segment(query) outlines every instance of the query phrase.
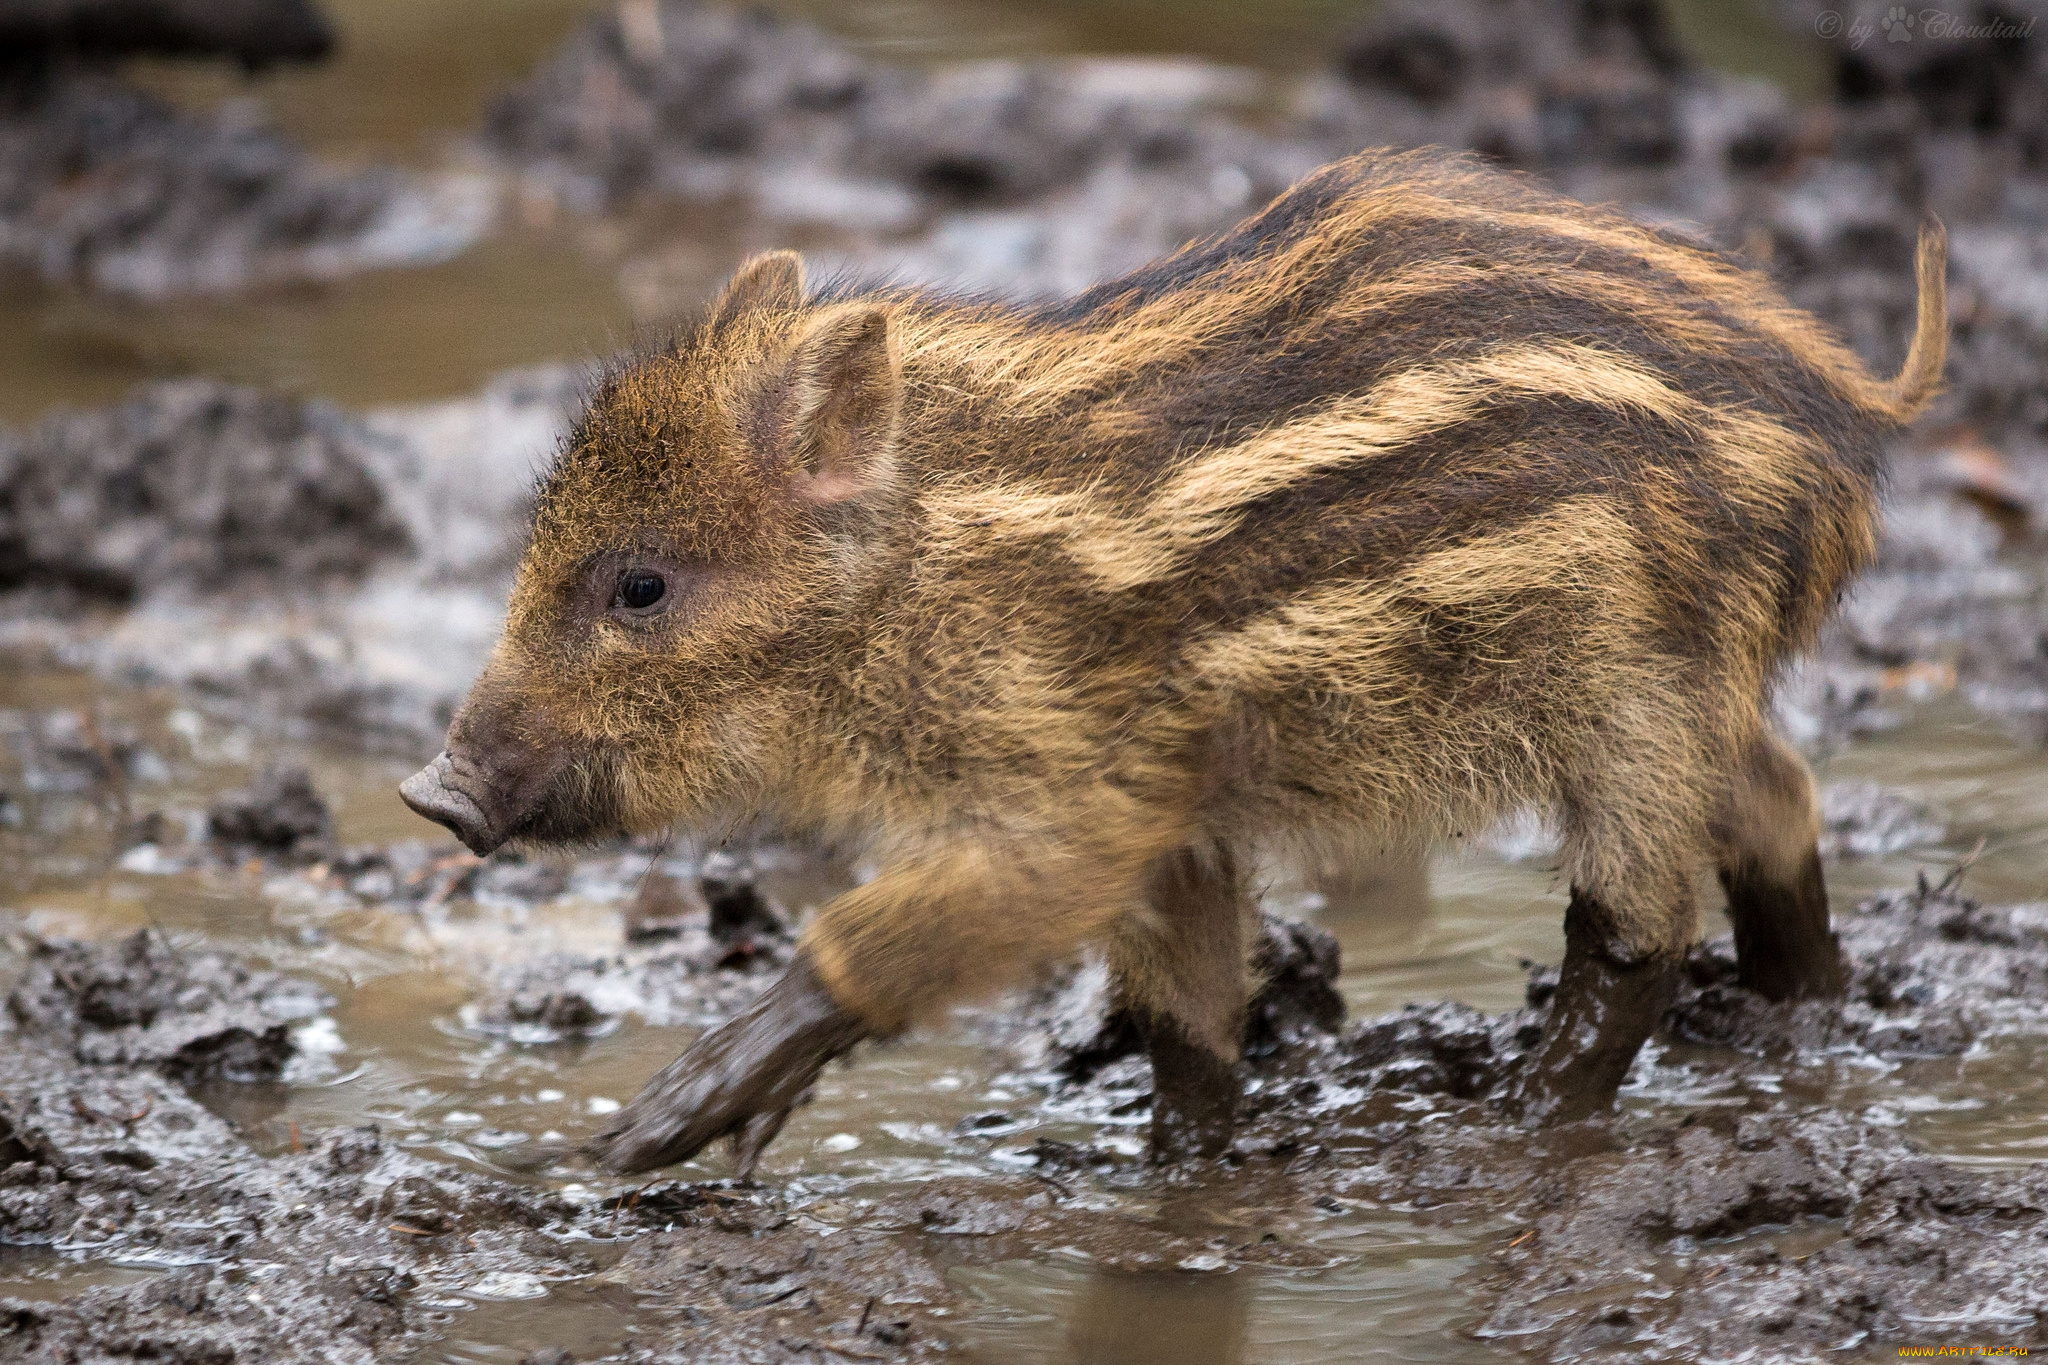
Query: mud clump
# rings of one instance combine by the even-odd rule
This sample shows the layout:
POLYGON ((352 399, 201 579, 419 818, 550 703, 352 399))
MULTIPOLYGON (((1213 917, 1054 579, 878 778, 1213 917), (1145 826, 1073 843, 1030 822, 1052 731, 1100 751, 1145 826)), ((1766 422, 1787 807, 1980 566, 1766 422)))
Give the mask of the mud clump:
POLYGON ((37 941, 31 946, 28 966, 5 1002, 17 1035, 65 1052, 79 1062, 95 1067, 152 1068, 183 1081, 270 1081, 278 1079, 294 1053, 291 1022, 317 1012, 325 1001, 308 987, 270 973, 253 971, 217 953, 176 949, 158 933, 144 929, 117 944, 100 946, 68 941, 37 941))
POLYGON ((1511 1341, 1537 1358, 1643 1360, 1736 1356, 1805 1361, 1884 1342, 1926 1340, 1927 1324, 1966 1322, 1978 1338, 2037 1344, 2048 1302, 2048 1178, 2042 1171, 1975 1171, 1932 1159, 1892 1133, 1829 1114, 1708 1114, 1537 1176, 1518 1212, 1531 1231, 1496 1257, 1492 1278, 1501 1296, 1478 1335, 1511 1341))
MULTIPOLYGON (((1123 1088, 1131 1079, 1129 1062, 1143 1067, 1144 1046, 1136 1023, 1115 997, 1105 963, 1092 958, 1057 974, 983 1027, 989 1041, 1010 1051, 1028 1070, 1054 1077, 1061 1084, 1123 1088)), ((1246 1057, 1256 1061, 1270 1058, 1335 1033, 1343 1026, 1344 1004, 1336 985, 1342 965, 1336 936, 1317 926, 1263 913, 1252 957, 1258 989, 1246 1009, 1241 1039, 1246 1057)))
POLYGON ((1889 1059, 1962 1055, 1976 1041, 1997 1031, 2048 1023, 2048 910, 2036 905, 1985 906, 1961 894, 1953 882, 1932 886, 1924 881, 1914 888, 1875 897, 1836 924, 1851 969, 1848 1001, 1770 1003, 1736 986, 1733 943, 1724 937, 1695 948, 1687 962, 1687 980, 1664 1024, 1668 1034, 1683 1041, 1736 1048, 1752 1054, 1776 1056, 1848 1048, 1889 1059))
POLYGON ((922 1361, 950 1357, 952 1343, 938 1332, 926 1309, 949 1310, 955 1299, 935 1264, 895 1236, 852 1229, 822 1240, 801 1228, 779 1209, 696 1201, 678 1190, 656 1205, 681 1225, 638 1238, 608 1276, 659 1302, 686 1305, 663 1348, 631 1350, 621 1358, 636 1365, 686 1358, 758 1359, 841 1358, 922 1361), (707 1239, 699 1229, 707 1224, 724 1234, 707 1239))
POLYGON ((1257 100, 1260 81, 1250 73, 1187 61, 1088 59, 976 62, 929 69, 880 61, 814 28, 724 6, 665 0, 598 16, 496 107, 485 136, 498 160, 520 172, 531 192, 588 212, 640 198, 747 201, 768 221, 829 224, 866 240, 858 265, 1031 296, 1076 291, 1230 223, 1345 147, 1263 135, 1230 115, 1257 100))
POLYGON ((791 935, 785 916, 774 907, 755 880, 752 869, 737 859, 717 854, 705 862, 698 885, 706 907, 706 927, 713 941, 724 949, 717 964, 726 967, 739 966, 758 957, 776 961, 790 947, 791 935))
MULTIPOLYGON (((610 955, 546 954, 503 969, 483 999, 464 1013, 471 1027, 529 1043, 608 1034, 627 1013, 655 1025, 718 1023, 746 1006, 792 958, 796 945, 786 916, 758 884, 750 862, 723 854, 712 854, 691 878, 653 867, 639 875, 623 911, 625 946, 610 955)), ((504 856, 498 855, 482 866, 487 871, 504 856)))
POLYGON ((91 599, 126 601, 172 588, 206 592, 249 583, 306 588, 360 576, 378 561, 409 550, 409 538, 362 459, 362 437, 335 411, 204 379, 154 385, 115 407, 52 415, 28 433, 0 433, 0 588, 44 587, 91 599))
POLYGON ((708 919, 709 910, 703 899, 682 879, 658 870, 649 870, 624 910, 624 934, 628 943, 649 943, 680 936, 694 919, 708 919))
POLYGON ((1242 1041, 1247 1055, 1259 1057, 1318 1033, 1335 1033, 1343 1027, 1346 1006, 1336 984, 1341 973, 1341 954, 1335 935, 1316 926, 1268 914, 1261 917, 1261 933, 1253 958, 1253 979, 1261 985, 1248 1006, 1242 1041))
POLYGON ((582 383, 569 366, 507 374, 474 398, 355 416, 315 403, 200 380, 153 386, 110 408, 50 416, 30 432, 0 432, 0 586, 8 656, 40 669, 54 660, 128 682, 141 678, 179 688, 196 705, 260 730, 287 730, 358 749, 414 749, 443 737, 456 698, 448 692, 486 657, 523 532, 535 463, 554 449, 582 383), (79 610, 105 603, 141 608, 119 614, 79 610))
POLYGON ((297 767, 272 767, 264 770, 251 787, 227 795, 211 805, 207 815, 208 836, 230 850, 244 849, 301 859, 317 858, 331 853, 333 826, 330 810, 305 769, 297 767))
POLYGON ((476 187, 452 178, 433 179, 381 167, 347 171, 323 166, 261 122, 255 105, 233 101, 206 115, 191 115, 105 74, 65 68, 7 81, 0 91, 0 265, 44 281, 148 298, 214 293, 257 285, 334 278, 373 266, 423 263, 453 255, 482 234, 493 209, 476 187))
POLYGON ((486 136, 492 149, 585 209, 609 206, 640 193, 705 199, 764 182, 800 176, 836 183, 841 208, 898 220, 925 202, 947 205, 1017 202, 1072 183, 1105 157, 1145 144, 1162 157, 1173 154, 1174 127, 1144 103, 1053 63, 988 62, 930 73, 878 61, 809 25, 777 19, 766 12, 679 0, 660 1, 594 17, 549 61, 495 106, 486 136))
POLYGON ((751 871, 733 858, 713 857, 693 884, 659 870, 648 871, 625 911, 625 937, 630 944, 645 944, 682 937, 693 924, 701 923, 714 942, 725 950, 717 965, 735 967, 758 955, 775 956, 791 936, 788 924, 757 886, 751 871))
POLYGON ((1522 1053, 1535 1044, 1540 1033, 1540 1015, 1534 1010, 1493 1018, 1462 1004, 1441 1002, 1428 1005, 1413 1005, 1345 1031, 1337 1044, 1337 1076, 1341 1081, 1374 1089, 1471 1099, 1490 1097, 1497 1091, 1522 1053))
POLYGON ((1583 163, 1625 166, 1662 166, 1678 161, 1685 139, 1677 77, 1692 66, 1658 4, 1546 3, 1539 0, 1465 0, 1453 3, 1383 5, 1343 43, 1338 66, 1361 103, 1348 117, 1366 122, 1389 116, 1404 129, 1426 119, 1438 139, 1473 148, 1506 163, 1539 170, 1583 163))
POLYGON ((503 969, 483 999, 464 1013, 472 1028, 529 1043, 608 1034, 627 1013, 655 1025, 693 1024, 701 1026, 722 1022, 749 1003, 793 956, 793 942, 754 940, 746 953, 736 954, 698 922, 671 935, 606 956, 550 953, 503 969))

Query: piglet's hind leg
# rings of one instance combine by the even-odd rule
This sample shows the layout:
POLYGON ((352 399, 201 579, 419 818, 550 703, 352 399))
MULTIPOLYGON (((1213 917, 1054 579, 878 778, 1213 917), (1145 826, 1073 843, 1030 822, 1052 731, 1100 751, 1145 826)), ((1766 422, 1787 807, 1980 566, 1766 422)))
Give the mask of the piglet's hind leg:
POLYGON ((1148 912, 1121 926, 1112 946, 1112 967, 1123 1004, 1134 1019, 1152 1062, 1154 1081, 1151 1153, 1156 1162, 1215 1157, 1227 1149, 1233 1136, 1240 1093, 1239 1045, 1246 995, 1245 934, 1252 907, 1232 851, 1219 843, 1177 848, 1154 862, 1147 883, 1148 912))
POLYGON ((1716 861, 1734 931, 1740 984, 1771 1000, 1840 999, 1845 994, 1846 976, 1838 940, 1831 927, 1826 883, 1817 846, 1818 826, 1810 774, 1801 758, 1782 741, 1766 733, 1751 744, 1733 778, 1716 830, 1716 861))

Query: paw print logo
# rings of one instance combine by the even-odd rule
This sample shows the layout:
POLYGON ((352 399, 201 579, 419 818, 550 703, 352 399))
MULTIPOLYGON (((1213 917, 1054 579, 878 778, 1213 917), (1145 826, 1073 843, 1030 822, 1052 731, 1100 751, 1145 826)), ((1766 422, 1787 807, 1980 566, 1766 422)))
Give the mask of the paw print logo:
POLYGON ((1881 21, 1889 42, 1898 43, 1911 41, 1915 18, 1902 6, 1892 6, 1881 21))

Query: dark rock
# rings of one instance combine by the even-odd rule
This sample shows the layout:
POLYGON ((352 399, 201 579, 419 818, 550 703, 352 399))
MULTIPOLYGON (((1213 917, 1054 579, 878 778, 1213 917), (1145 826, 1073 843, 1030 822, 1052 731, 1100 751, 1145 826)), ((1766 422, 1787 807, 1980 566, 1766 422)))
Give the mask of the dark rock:
POLYGON ((109 59, 140 55, 233 58, 252 71, 279 61, 318 61, 330 55, 334 44, 333 28, 312 0, 0 0, 0 69, 63 59, 109 59))
POLYGON ((326 803, 314 787, 309 773, 302 766, 266 768, 251 787, 225 795, 208 809, 209 836, 224 844, 280 854, 299 852, 332 839, 332 818, 326 803))
POLYGON ((361 436, 336 412, 253 390, 193 379, 154 386, 111 408, 53 415, 26 434, 0 433, 0 588, 53 587, 96 598, 126 600, 167 588, 206 589, 255 584, 288 591, 361 575, 381 559, 408 550, 408 537, 358 453, 361 436))

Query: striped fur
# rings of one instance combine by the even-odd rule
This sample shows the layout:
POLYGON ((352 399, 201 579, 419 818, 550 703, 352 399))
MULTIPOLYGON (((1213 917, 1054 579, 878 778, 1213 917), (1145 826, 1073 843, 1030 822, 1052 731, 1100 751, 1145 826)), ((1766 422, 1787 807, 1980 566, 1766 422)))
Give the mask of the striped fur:
POLYGON ((865 843, 883 871, 821 910, 805 944, 839 1002, 884 1032, 1088 939, 1111 943, 1133 998, 1170 1003, 1194 1035, 1227 1050, 1233 1000, 1205 1021, 1182 997, 1145 880, 1175 850, 1264 847, 1289 839, 1425 845, 1533 805, 1560 819, 1569 875, 1612 912, 1616 957, 1676 952, 1693 931, 1685 895, 1763 734, 1773 672, 1807 645, 1874 543, 1883 440, 1927 403, 1940 374, 1944 332, 1939 235, 1922 242, 1920 326, 1902 376, 1884 382, 1762 279, 1694 246, 1451 156, 1371 154, 1326 167, 1232 232, 1055 306, 1024 308, 904 288, 807 291, 787 254, 754 263, 694 335, 613 375, 545 483, 504 640, 469 709, 512 743, 570 755, 524 832, 546 838, 756 818, 865 843), (644 621, 613 610, 610 585, 640 562, 669 574, 674 604, 644 621))

